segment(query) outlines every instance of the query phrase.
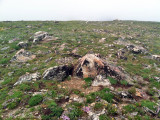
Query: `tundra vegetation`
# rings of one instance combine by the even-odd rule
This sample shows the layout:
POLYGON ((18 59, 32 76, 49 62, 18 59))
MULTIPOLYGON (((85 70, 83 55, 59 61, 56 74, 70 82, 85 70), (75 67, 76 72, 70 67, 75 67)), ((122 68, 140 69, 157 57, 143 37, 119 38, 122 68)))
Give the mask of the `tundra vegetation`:
POLYGON ((141 120, 156 120, 160 119, 160 23, 156 22, 121 21, 116 20, 112 21, 101 22, 71 21, 20 21, 14 22, 8 21, 0 22, 0 120, 30 120, 34 119, 45 120, 114 120, 118 119, 141 120))

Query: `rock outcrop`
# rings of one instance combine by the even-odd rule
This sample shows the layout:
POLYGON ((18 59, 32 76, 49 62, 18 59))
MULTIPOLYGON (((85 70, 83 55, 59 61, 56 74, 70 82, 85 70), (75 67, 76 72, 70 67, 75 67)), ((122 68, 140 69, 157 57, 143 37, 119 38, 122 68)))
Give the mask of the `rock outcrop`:
POLYGON ((14 86, 25 82, 31 82, 39 80, 41 78, 40 73, 37 72, 35 73, 30 74, 28 73, 20 77, 18 81, 14 84, 14 86))
POLYGON ((34 55, 30 52, 23 49, 20 50, 15 54, 11 60, 11 61, 22 62, 27 62, 29 60, 35 59, 36 57, 36 55, 34 55))
POLYGON ((36 43, 43 40, 45 37, 49 36, 47 32, 41 31, 39 31, 34 34, 34 38, 33 43, 36 43))
POLYGON ((62 81, 70 75, 72 74, 73 67, 68 66, 64 65, 60 66, 58 66, 52 67, 46 70, 43 74, 43 79, 47 80, 51 80, 62 81))
POLYGON ((77 65, 75 66, 73 75, 83 78, 85 78, 89 77, 94 78, 96 82, 94 83, 97 83, 99 81, 100 84, 102 82, 100 82, 101 80, 104 81, 102 80, 106 81, 104 83, 108 84, 109 85, 108 81, 106 80, 102 79, 104 77, 97 77, 100 78, 100 79, 95 79, 98 75, 110 76, 113 77, 118 80, 126 80, 129 84, 133 84, 133 79, 123 70, 115 65, 111 64, 107 61, 103 60, 99 55, 92 54, 88 54, 86 55, 80 59, 79 60, 77 65))
POLYGON ((149 52, 145 49, 145 48, 140 45, 138 45, 131 43, 131 42, 121 38, 118 39, 118 40, 114 42, 115 44, 124 45, 125 46, 124 51, 125 49, 135 54, 140 54, 141 53, 145 54, 149 52))

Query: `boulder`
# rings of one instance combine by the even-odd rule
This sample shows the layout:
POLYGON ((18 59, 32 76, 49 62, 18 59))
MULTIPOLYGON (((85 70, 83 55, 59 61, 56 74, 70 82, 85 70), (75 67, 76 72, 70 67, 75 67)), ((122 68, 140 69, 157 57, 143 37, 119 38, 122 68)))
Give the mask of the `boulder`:
POLYGON ((34 34, 34 38, 33 43, 36 43, 43 40, 44 38, 48 36, 48 33, 43 31, 39 31, 34 34))
POLYGON ((19 79, 14 85, 14 86, 25 82, 31 82, 39 80, 41 78, 40 73, 36 72, 37 73, 33 73, 31 74, 27 73, 19 78, 19 79))
MULTIPOLYGON (((115 65, 111 64, 107 61, 103 59, 98 55, 94 54, 86 54, 86 55, 79 59, 77 64, 74 68, 74 70, 73 75, 76 76, 83 78, 87 78, 90 77, 95 79, 98 76, 98 80, 104 80, 105 79, 101 79, 104 77, 99 77, 98 75, 107 76, 113 77, 118 80, 126 80, 131 86, 133 83, 133 79, 123 70, 121 69, 123 68, 118 67, 115 65)), ((107 80, 105 80, 105 81, 107 84, 107 80)), ((97 79, 96 81, 98 82, 97 79)), ((101 81, 103 82, 105 82, 103 81, 101 81)))
POLYGON ((104 77, 105 76, 99 75, 97 76, 96 76, 92 83, 92 86, 110 86, 111 85, 109 80, 104 77))
POLYGON ((97 56, 93 54, 87 54, 78 60, 78 64, 75 66, 74 71, 74 75, 77 76, 84 78, 86 78, 90 77, 95 78, 99 73, 100 75, 99 71, 100 73, 104 68, 104 62, 97 56))
POLYGON ((51 80, 62 81, 70 75, 72 74, 72 71, 73 67, 68 66, 64 65, 60 65, 62 66, 58 66, 52 67, 44 71, 43 75, 43 79, 47 80, 51 80))
POLYGON ((28 43, 26 42, 20 42, 16 45, 22 48, 26 48, 28 45, 28 43))
POLYGON ((11 60, 11 61, 22 62, 27 62, 29 60, 35 59, 36 57, 36 55, 34 55, 30 52, 23 49, 20 50, 15 54, 11 60))

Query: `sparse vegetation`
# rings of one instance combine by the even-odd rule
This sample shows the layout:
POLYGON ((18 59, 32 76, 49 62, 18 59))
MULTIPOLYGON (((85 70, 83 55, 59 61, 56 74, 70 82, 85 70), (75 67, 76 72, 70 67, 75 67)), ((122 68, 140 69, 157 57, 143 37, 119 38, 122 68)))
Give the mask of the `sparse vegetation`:
MULTIPOLYGON (((36 119, 40 116, 45 120, 55 120, 62 119, 61 116, 64 110, 67 110, 67 116, 72 120, 80 119, 81 117, 88 118, 88 113, 83 111, 83 106, 88 106, 89 110, 96 113, 99 110, 104 109, 108 112, 99 116, 99 120, 111 120, 119 117, 119 115, 127 119, 144 120, 159 119, 160 114, 153 116, 143 109, 145 107, 155 112, 158 106, 160 83, 159 80, 160 77, 159 72, 160 66, 158 60, 152 59, 151 55, 160 55, 160 40, 159 36, 160 30, 160 23, 156 22, 121 21, 115 21, 101 22, 69 21, 65 22, 43 21, 0 22, 0 119, 13 120, 24 119, 36 119), (135 80, 132 86, 124 79, 118 78, 120 77, 115 78, 114 71, 111 75, 107 75, 111 71, 107 71, 106 78, 110 80, 111 86, 103 86, 103 84, 96 87, 92 87, 93 77, 82 78, 82 86, 76 86, 72 84, 73 87, 67 88, 64 83, 66 81, 58 82, 55 80, 51 80, 43 79, 43 75, 44 71, 51 67, 63 65, 76 65, 77 60, 82 56, 86 55, 88 53, 95 53, 105 60, 103 61, 113 64, 128 73, 126 74, 135 80), (22 48, 37 56, 36 58, 23 63, 15 61, 11 61, 14 55, 21 49, 17 44, 23 41, 27 41, 29 46, 22 48), (144 47, 147 51, 147 53, 134 53, 128 50, 124 44, 116 44, 115 42, 121 39, 126 43, 128 42, 144 47), (42 41, 35 44, 33 40, 34 33, 39 31, 45 31, 52 36, 54 40, 46 41, 42 41), (35 73, 36 72, 40 73, 40 77, 37 81, 34 78, 30 81, 15 85, 19 78, 25 74, 35 73), (127 49, 123 56, 128 58, 126 59, 117 58, 117 51, 121 49, 127 49), (73 94, 79 97, 71 101, 70 99, 71 95, 73 94), (107 38, 102 43, 98 41, 103 38, 107 38), (127 93, 127 95, 119 95, 122 91, 127 93), (121 108, 119 111, 117 107, 122 106, 120 105, 127 104, 121 108), (36 92, 41 94, 33 96, 36 92), (84 101, 80 103, 78 101, 79 99, 84 101), (142 90, 139 92, 135 91, 138 89, 142 90), (94 102, 95 106, 91 106, 94 102), (14 113, 11 111, 17 111, 14 113)), ((64 79, 68 82, 73 80, 71 75, 64 79)), ((99 74, 105 74, 98 69, 96 69, 99 74)), ((115 71, 118 72, 117 68, 115 71)))

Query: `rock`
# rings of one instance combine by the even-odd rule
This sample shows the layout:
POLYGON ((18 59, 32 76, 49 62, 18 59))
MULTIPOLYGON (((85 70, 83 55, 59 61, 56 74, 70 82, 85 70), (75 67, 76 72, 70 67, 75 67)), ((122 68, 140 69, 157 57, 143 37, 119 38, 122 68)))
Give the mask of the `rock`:
POLYGON ((73 49, 71 53, 73 54, 77 54, 78 50, 78 48, 74 48, 76 49, 73 49))
POLYGON ((45 42, 49 42, 54 40, 58 40, 58 37, 48 36, 44 37, 42 40, 45 42))
POLYGON ((20 39, 17 38, 15 38, 11 40, 10 39, 8 43, 12 43, 20 39))
POLYGON ((51 57, 47 59, 46 58, 45 63, 51 62, 50 61, 54 58, 52 57, 51 57))
POLYGON ((128 60, 127 59, 127 57, 125 55, 126 52, 125 49, 120 49, 116 52, 118 53, 116 54, 118 59, 128 60))
POLYGON ((113 77, 118 80, 125 80, 131 85, 133 85, 133 79, 123 70, 121 69, 123 68, 117 67, 117 66, 110 63, 106 60, 101 58, 100 57, 99 55, 91 54, 86 54, 86 55, 79 59, 77 64, 74 68, 74 72, 73 75, 76 76, 83 78, 85 78, 89 77, 94 78, 98 75, 103 75, 113 77))
POLYGON ((122 98, 126 98, 133 99, 132 95, 130 94, 126 91, 121 91, 117 93, 116 94, 122 98))
POLYGON ((133 112, 132 114, 131 112, 131 116, 135 116, 139 113, 137 112, 133 112))
POLYGON ((31 95, 33 96, 38 95, 43 95, 47 93, 49 91, 44 89, 43 89, 41 90, 39 91, 41 92, 35 92, 31 95))
POLYGON ((79 97, 79 96, 75 94, 71 94, 69 100, 69 102, 76 102, 81 103, 85 102, 85 98, 79 97))
POLYGON ((160 82, 160 77, 156 77, 155 75, 154 79, 159 82, 160 82))
POLYGON ((116 44, 123 45, 126 47, 124 48, 131 52, 135 54, 144 53, 144 54, 148 53, 146 49, 144 47, 134 44, 129 41, 126 40, 122 38, 119 38, 118 40, 114 42, 116 44))
POLYGON ((0 50, 2 51, 6 50, 10 48, 9 46, 5 47, 0 50))
POLYGON ((145 99, 149 99, 149 98, 145 92, 144 91, 137 88, 136 87, 136 91, 135 96, 145 99))
POLYGON ((98 76, 97 75, 92 83, 92 86, 110 86, 111 85, 109 80, 104 77, 105 76, 99 75, 98 76))
POLYGON ((104 43, 106 40, 106 38, 101 38, 99 41, 99 43, 104 43))
POLYGON ((95 111, 90 110, 92 111, 87 112, 89 117, 89 120, 91 119, 92 120, 99 120, 99 116, 106 113, 106 110, 104 108, 103 110, 94 112, 95 111))
POLYGON ((9 71, 8 76, 13 76, 11 75, 15 72, 10 72, 9 71))
POLYGON ((102 60, 100 58, 93 54, 87 54, 78 60, 78 64, 75 66, 74 71, 74 75, 77 76, 84 78, 90 77, 95 78, 99 73, 99 71, 103 70, 104 66, 104 64, 102 60))
POLYGON ((64 49, 66 45, 65 43, 61 45, 60 45, 59 49, 60 51, 64 50, 64 49))
POLYGON ((73 63, 73 60, 75 60, 71 57, 63 57, 65 58, 60 58, 55 60, 55 62, 59 64, 64 64, 62 65, 66 64, 73 63))
POLYGON ((28 45, 28 43, 26 42, 20 42, 16 45, 22 48, 26 48, 28 45))
POLYGON ((132 44, 128 45, 125 47, 130 51, 135 54, 143 53, 147 53, 147 50, 141 46, 136 45, 132 44))
POLYGON ((68 66, 64 65, 60 65, 62 66, 58 66, 52 67, 44 71, 43 75, 43 79, 47 80, 51 80, 62 81, 70 75, 72 74, 73 67, 68 66))
POLYGON ((36 55, 32 55, 32 53, 23 49, 20 50, 15 54, 11 60, 12 61, 23 62, 27 62, 29 60, 35 59, 36 57, 36 55))
POLYGON ((158 61, 160 61, 160 55, 152 55, 152 59, 154 59, 158 61))
POLYGON ((34 38, 33 43, 36 43, 43 40, 44 38, 48 36, 48 33, 43 31, 39 31, 34 34, 34 38))
POLYGON ((40 73, 36 72, 37 73, 33 73, 31 74, 27 73, 19 78, 19 79, 14 85, 14 86, 25 82, 31 82, 39 80, 41 78, 40 73))

